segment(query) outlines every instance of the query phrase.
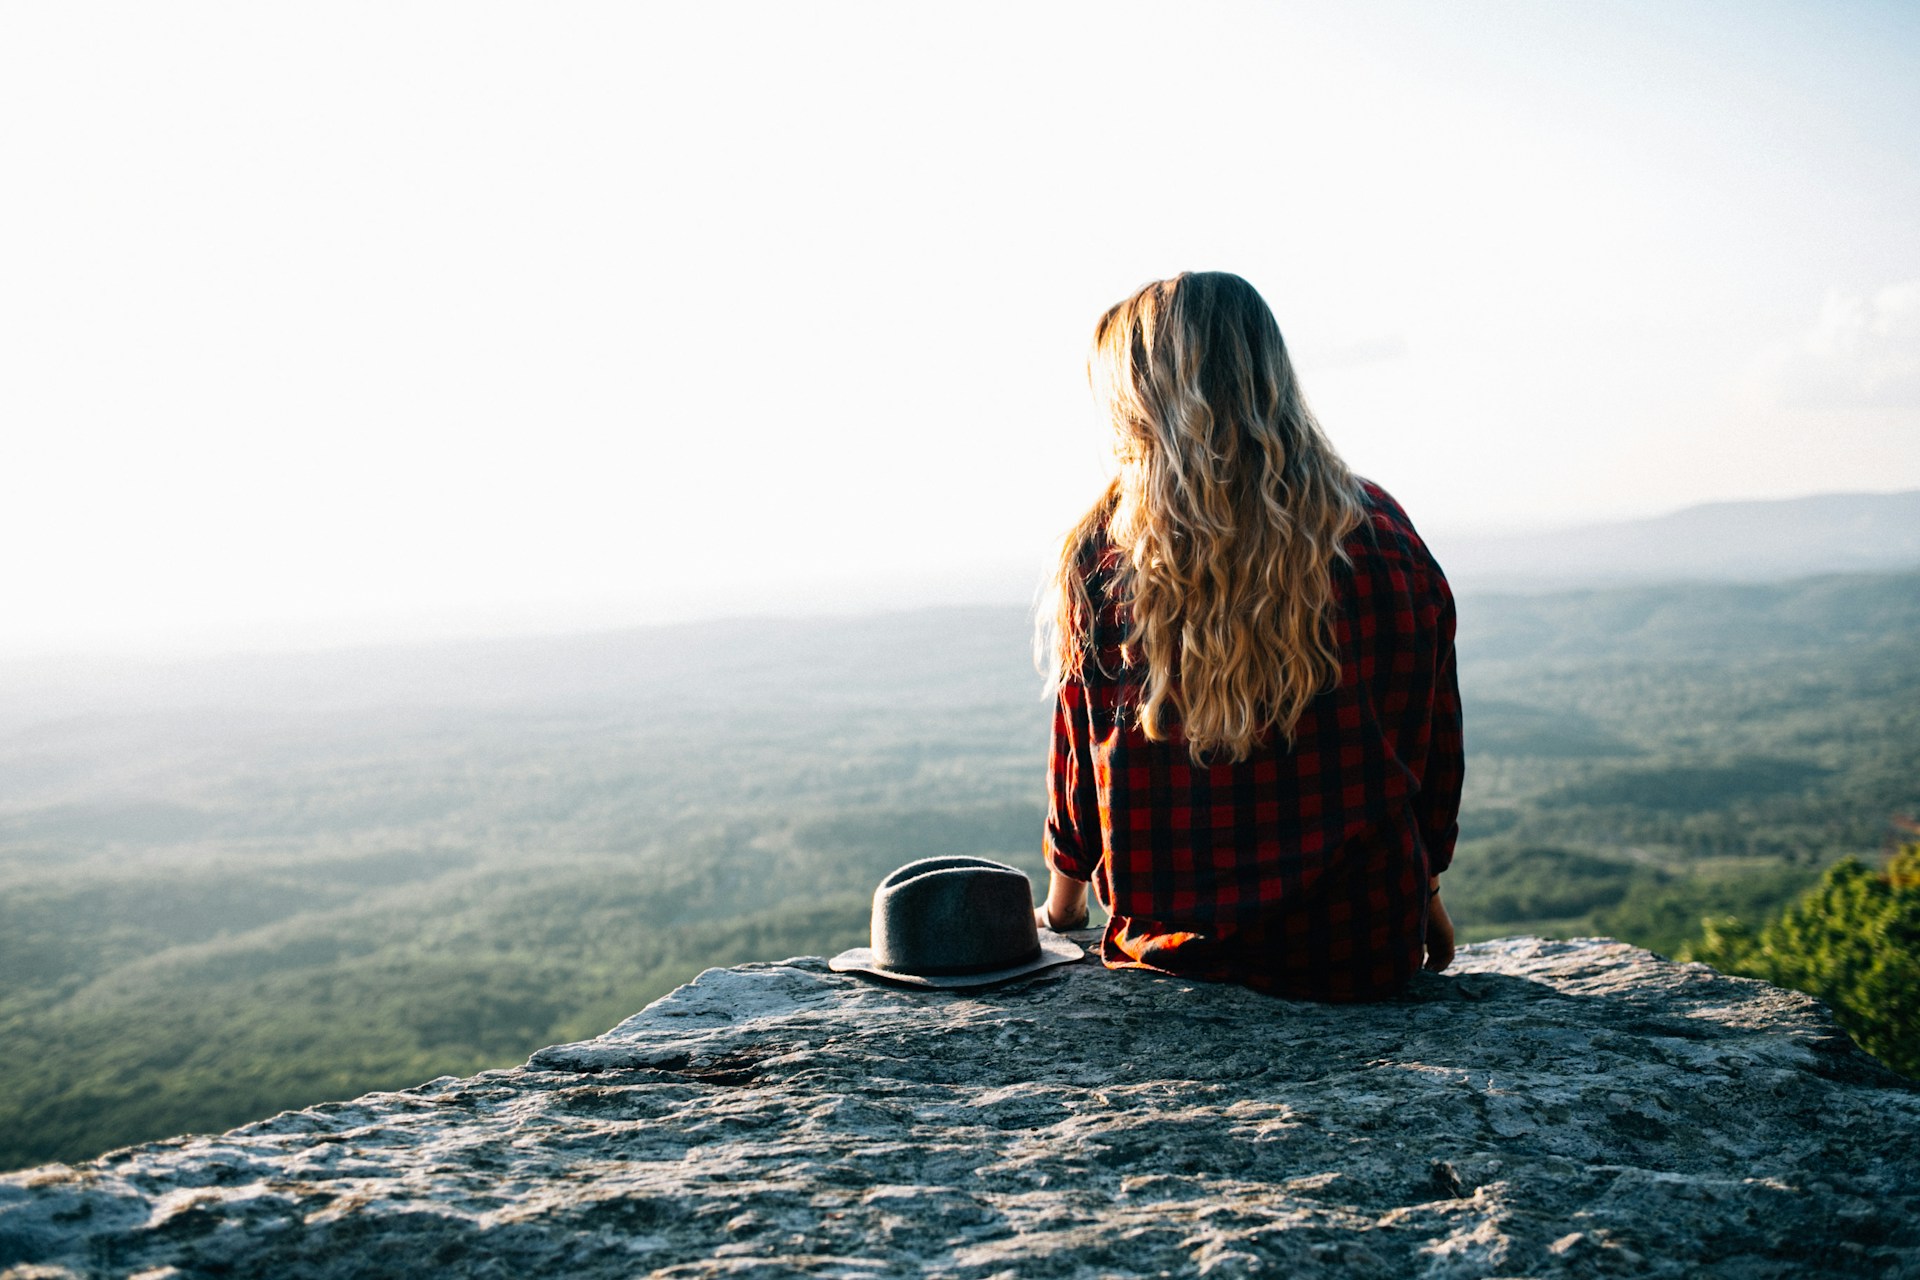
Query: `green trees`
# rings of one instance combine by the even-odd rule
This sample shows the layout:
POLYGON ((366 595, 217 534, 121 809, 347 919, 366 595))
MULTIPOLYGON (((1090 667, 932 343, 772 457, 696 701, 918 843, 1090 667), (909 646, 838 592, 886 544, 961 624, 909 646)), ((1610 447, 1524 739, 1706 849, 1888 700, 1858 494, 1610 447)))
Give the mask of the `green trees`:
POLYGON ((1707 921, 1704 937, 1691 956, 1729 972, 1757 977, 1818 996, 1833 1008, 1837 1019, 1862 1047, 1905 1075, 1920 1076, 1920 844, 1909 844, 1878 872, 1851 858, 1832 867, 1817 886, 1774 922, 1757 931, 1734 918, 1707 921))
MULTIPOLYGON (((900 862, 935 853, 986 853, 1037 873, 1047 711, 1025 657, 1026 611, 1009 608, 732 624, 345 657, 305 656, 133 678, 92 712, 36 718, 0 696, 0 1170, 190 1129, 216 1130, 284 1108, 521 1060, 543 1044, 597 1034, 705 966, 833 952, 864 939, 871 887, 900 862)), ((1610 935, 1671 955, 1698 941, 1703 916, 1769 922, 1814 887, 1833 860, 1877 847, 1886 814, 1920 808, 1920 576, 1819 579, 1760 587, 1668 586, 1463 601, 1461 656, 1470 758, 1461 849, 1444 887, 1462 938, 1610 935)), ((1833 923, 1828 968, 1801 963, 1784 930, 1866 915, 1899 885, 1857 868, 1820 887, 1833 907, 1773 933, 1721 925, 1711 959, 1820 992, 1874 1051, 1914 1072, 1916 1054, 1862 1029, 1869 1009, 1913 1028, 1913 973, 1859 940, 1898 931, 1833 923)))

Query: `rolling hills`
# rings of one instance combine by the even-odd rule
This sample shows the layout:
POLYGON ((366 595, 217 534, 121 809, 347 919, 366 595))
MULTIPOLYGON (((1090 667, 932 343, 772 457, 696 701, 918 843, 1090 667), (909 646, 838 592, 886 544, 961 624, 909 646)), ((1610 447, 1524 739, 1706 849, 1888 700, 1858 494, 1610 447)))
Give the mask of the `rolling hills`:
MULTIPOLYGON (((863 938, 870 887, 893 865, 934 852, 990 853, 1036 872, 1046 711, 1030 668, 1024 610, 976 607, 851 618, 744 620, 605 635, 269 658, 134 671, 58 705, 57 689, 8 701, 0 761, 0 1164, 18 1166, 186 1129, 217 1129, 279 1108, 516 1061, 545 1043, 595 1033, 707 965, 836 950, 863 938)), ((1891 815, 1920 808, 1920 573, 1822 576, 1787 582, 1666 584, 1531 595, 1463 594, 1460 649, 1470 756, 1463 845, 1447 893, 1465 934, 1609 932, 1671 952, 1710 914, 1769 912, 1843 854, 1877 855, 1891 815)))

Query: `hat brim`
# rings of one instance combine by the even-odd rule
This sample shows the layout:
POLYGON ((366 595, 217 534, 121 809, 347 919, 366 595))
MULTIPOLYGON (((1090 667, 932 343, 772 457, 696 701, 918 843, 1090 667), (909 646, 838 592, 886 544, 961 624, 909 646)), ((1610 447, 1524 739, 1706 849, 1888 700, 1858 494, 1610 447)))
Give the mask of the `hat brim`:
POLYGON ((956 990, 988 987, 1011 981, 1054 966, 1076 962, 1087 954, 1080 945, 1057 935, 1043 934, 1040 939, 1040 955, 1018 965, 977 973, 953 975, 922 975, 905 973, 882 966, 871 947, 849 949, 828 961, 830 970, 882 979, 891 984, 929 990, 956 990))

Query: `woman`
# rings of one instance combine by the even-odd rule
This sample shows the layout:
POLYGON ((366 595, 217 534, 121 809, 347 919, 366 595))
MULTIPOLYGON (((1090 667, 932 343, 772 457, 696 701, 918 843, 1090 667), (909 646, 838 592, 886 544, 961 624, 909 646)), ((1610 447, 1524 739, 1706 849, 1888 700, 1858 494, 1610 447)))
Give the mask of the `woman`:
POLYGON ((1337 1001, 1385 998, 1401 989, 1420 965, 1442 970, 1453 958, 1452 926, 1437 889, 1454 846, 1463 764, 1451 594, 1440 569, 1392 497, 1349 472, 1303 403, 1275 318, 1248 282, 1227 273, 1191 273, 1149 285, 1108 311, 1097 325, 1088 374, 1115 432, 1119 474, 1066 540, 1041 641, 1057 691, 1045 849, 1051 880, 1039 922, 1057 930, 1085 925, 1089 880, 1111 916, 1100 945, 1105 963, 1244 985, 1276 995, 1337 1001))

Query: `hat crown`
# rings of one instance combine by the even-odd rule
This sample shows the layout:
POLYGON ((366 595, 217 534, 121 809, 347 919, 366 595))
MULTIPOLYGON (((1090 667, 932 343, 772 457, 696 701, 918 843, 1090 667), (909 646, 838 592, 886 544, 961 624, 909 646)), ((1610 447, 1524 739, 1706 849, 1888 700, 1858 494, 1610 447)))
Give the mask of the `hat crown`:
POLYGON ((871 928, 872 949, 882 967, 904 974, 933 976, 979 973, 1020 965, 1039 956, 1041 949, 1034 917, 1031 885, 1025 874, 1006 864, 982 858, 956 856, 922 859, 899 868, 883 880, 874 893, 871 928))

